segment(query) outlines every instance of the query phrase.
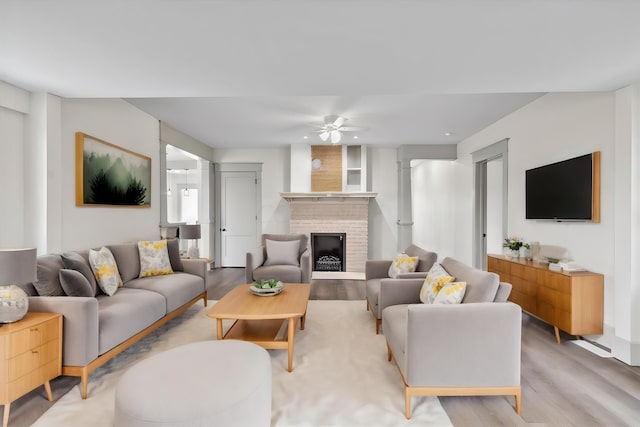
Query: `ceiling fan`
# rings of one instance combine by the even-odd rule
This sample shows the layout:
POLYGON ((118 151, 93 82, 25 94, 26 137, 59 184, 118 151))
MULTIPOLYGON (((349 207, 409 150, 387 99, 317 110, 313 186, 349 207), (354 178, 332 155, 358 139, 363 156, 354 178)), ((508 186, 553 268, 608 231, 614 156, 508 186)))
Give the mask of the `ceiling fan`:
POLYGON ((343 126, 348 119, 347 118, 335 115, 329 115, 324 117, 324 125, 321 126, 318 131, 320 139, 325 143, 329 138, 332 144, 336 144, 340 142, 342 137, 342 132, 358 131, 362 129, 359 128, 343 126))

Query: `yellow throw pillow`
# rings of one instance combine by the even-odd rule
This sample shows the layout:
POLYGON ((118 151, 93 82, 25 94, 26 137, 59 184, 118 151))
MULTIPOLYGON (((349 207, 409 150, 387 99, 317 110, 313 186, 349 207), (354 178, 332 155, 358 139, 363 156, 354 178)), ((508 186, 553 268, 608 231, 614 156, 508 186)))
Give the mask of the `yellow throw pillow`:
POLYGON ((90 265, 99 286, 106 295, 111 296, 117 291, 118 287, 124 286, 120 276, 114 256, 108 248, 103 247, 99 250, 90 249, 89 254, 89 259, 90 265))
POLYGON ((461 303, 465 293, 466 289, 466 282, 450 282, 443 286, 441 290, 438 293, 433 302, 433 304, 457 304, 461 303))
POLYGON ((423 303, 432 304, 440 291, 447 283, 453 282, 455 278, 449 275, 439 263, 435 263, 431 268, 428 273, 422 286, 420 293, 420 301, 423 303))
POLYGON ((418 257, 411 257, 404 253, 398 255, 394 260, 391 265, 388 272, 388 276, 392 278, 396 278, 400 274, 414 272, 417 267, 419 261, 418 257))
POLYGON ((166 240, 161 240, 157 241, 138 241, 138 247, 140 259, 140 278, 144 277, 173 274, 173 272, 169 258, 166 240))

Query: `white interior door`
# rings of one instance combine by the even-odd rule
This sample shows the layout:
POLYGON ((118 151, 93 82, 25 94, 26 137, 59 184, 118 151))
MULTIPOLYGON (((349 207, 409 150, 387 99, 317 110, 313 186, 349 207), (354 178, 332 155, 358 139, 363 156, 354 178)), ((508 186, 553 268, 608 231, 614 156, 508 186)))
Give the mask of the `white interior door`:
POLYGON ((246 253, 257 246, 258 238, 257 174, 253 172, 220 172, 221 207, 220 221, 221 267, 245 267, 246 253))

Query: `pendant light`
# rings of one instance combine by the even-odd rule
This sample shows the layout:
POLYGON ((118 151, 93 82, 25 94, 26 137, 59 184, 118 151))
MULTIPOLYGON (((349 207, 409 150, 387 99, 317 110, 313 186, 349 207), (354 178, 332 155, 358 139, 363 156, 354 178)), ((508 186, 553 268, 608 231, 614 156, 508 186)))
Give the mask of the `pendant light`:
POLYGON ((189 197, 188 179, 188 169, 185 169, 185 184, 184 197, 189 197))

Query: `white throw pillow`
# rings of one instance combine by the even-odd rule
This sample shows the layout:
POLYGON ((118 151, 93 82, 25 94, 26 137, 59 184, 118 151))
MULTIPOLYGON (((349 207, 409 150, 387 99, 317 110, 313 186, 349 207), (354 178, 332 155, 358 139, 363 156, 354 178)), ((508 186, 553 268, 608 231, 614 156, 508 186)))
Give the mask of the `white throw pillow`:
POLYGON ((111 296, 117 291, 118 287, 124 286, 120 276, 114 256, 108 248, 104 247, 97 251, 92 249, 89 252, 89 259, 90 265, 99 286, 106 295, 111 296))
POLYGON ((143 277, 173 274, 167 247, 167 240, 161 240, 157 241, 138 241, 138 248, 140 260, 140 272, 139 277, 143 277))
POLYGON ((450 282, 443 286, 441 290, 437 294, 432 304, 460 304, 465 294, 466 288, 466 282, 450 282))
POLYGON ((267 257, 263 265, 292 265, 299 266, 299 256, 300 240, 283 241, 279 241, 266 239, 266 249, 267 257))
POLYGON ((431 268, 428 273, 422 286, 420 293, 420 301, 423 303, 432 304, 440 290, 448 283, 452 282, 456 279, 449 275, 443 267, 439 263, 435 263, 431 268))
POLYGON ((411 257, 404 253, 403 253, 396 256, 396 257, 391 264, 387 275, 391 278, 396 278, 400 274, 414 272, 417 267, 419 261, 419 257, 411 257))

